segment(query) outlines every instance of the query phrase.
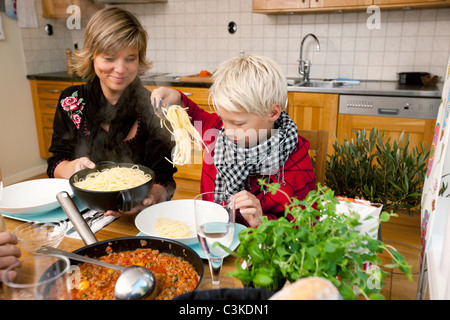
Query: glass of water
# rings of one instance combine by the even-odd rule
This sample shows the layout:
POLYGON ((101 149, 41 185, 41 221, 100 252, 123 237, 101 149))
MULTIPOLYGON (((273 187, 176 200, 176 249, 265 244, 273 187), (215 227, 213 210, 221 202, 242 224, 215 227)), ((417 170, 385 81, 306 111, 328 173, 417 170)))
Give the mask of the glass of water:
POLYGON ((34 255, 15 263, 7 268, 2 275, 2 279, 4 299, 9 300, 71 300, 71 294, 69 278, 70 263, 69 259, 63 256, 55 255, 34 255))
MULTIPOLYGON (((1 212, 0 215, 0 232, 2 232, 6 231, 6 226, 3 218, 1 212)), ((2 176, 1 167, 0 169, 0 202, 2 201, 3 187, 2 176)))
POLYGON ((0 212, 0 232, 5 232, 6 230, 6 226, 2 215, 0 212))
POLYGON ((197 234, 200 245, 204 253, 208 259, 211 273, 211 281, 206 281, 199 287, 202 289, 227 288, 233 287, 232 279, 221 279, 220 275, 223 259, 228 254, 220 245, 229 248, 233 240, 235 224, 235 210, 234 199, 224 193, 216 192, 207 192, 198 195, 194 199, 194 206, 197 234))

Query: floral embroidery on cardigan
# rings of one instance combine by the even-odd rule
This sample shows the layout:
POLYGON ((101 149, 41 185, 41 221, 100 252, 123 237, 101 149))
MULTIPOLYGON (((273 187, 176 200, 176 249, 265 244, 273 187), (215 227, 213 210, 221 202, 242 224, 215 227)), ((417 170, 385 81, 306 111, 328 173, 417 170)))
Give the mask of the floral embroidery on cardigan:
POLYGON ((70 96, 65 98, 60 101, 62 107, 68 114, 68 115, 71 119, 75 125, 78 130, 79 130, 81 121, 82 111, 84 108, 85 103, 83 99, 83 98, 78 99, 78 91, 76 91, 70 96))

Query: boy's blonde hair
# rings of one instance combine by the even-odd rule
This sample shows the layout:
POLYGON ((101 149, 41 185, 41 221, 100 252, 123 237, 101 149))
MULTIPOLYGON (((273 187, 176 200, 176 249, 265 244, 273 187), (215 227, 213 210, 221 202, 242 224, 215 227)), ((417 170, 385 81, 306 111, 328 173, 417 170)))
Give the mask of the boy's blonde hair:
POLYGON ((139 74, 142 74, 151 68, 151 62, 146 60, 147 41, 148 37, 147 33, 137 18, 131 13, 118 7, 109 7, 95 13, 88 23, 85 32, 84 45, 80 52, 74 56, 74 67, 78 75, 91 81, 95 76, 95 70, 93 64, 93 59, 99 54, 105 53, 112 54, 125 47, 137 48, 139 55, 139 74))
POLYGON ((231 112, 242 112, 242 109, 250 113, 261 115, 269 113, 273 104, 279 104, 283 111, 286 107, 287 103, 287 83, 285 75, 277 63, 271 59, 267 57, 250 54, 232 58, 221 63, 218 67, 213 76, 214 82, 210 89, 210 99, 215 109, 219 107, 231 112))

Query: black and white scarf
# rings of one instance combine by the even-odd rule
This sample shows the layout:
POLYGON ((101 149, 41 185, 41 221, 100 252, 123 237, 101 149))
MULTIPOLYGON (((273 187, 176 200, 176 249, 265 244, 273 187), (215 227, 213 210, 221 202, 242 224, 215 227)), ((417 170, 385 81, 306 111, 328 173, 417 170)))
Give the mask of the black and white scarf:
POLYGON ((230 196, 240 191, 245 189, 247 179, 251 176, 259 175, 268 176, 278 173, 284 169, 284 165, 289 156, 298 144, 298 138, 297 127, 294 121, 283 111, 277 121, 276 119, 274 132, 271 137, 255 147, 245 148, 239 146, 228 138, 224 133, 224 128, 221 128, 216 143, 214 153, 214 163, 217 170, 215 181, 215 193, 224 192, 230 196))

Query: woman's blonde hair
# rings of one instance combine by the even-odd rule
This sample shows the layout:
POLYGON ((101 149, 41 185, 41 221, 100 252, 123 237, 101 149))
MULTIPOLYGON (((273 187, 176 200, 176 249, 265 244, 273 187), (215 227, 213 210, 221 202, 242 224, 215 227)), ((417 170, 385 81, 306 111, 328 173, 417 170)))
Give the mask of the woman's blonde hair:
POLYGON ((277 63, 271 59, 267 57, 250 54, 232 58, 221 63, 218 67, 213 76, 214 82, 210 89, 210 100, 216 110, 219 107, 231 112, 242 112, 242 109, 250 113, 261 115, 269 113, 273 104, 279 104, 284 111, 287 104, 287 81, 283 72, 277 63))
POLYGON ((147 61, 146 57, 147 41, 148 37, 147 33, 137 18, 131 12, 115 7, 109 7, 101 10, 95 13, 88 23, 85 32, 84 45, 78 54, 74 54, 74 67, 78 75, 91 81, 95 76, 95 72, 93 64, 93 59, 99 54, 105 53, 110 54, 115 52, 125 47, 129 47, 136 48, 139 54, 139 74, 142 74, 151 68, 151 62, 147 61))

